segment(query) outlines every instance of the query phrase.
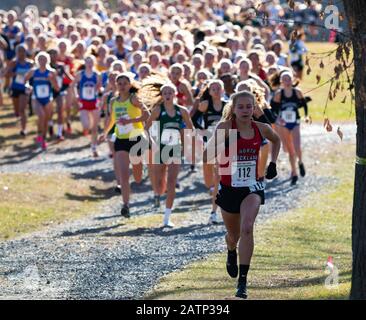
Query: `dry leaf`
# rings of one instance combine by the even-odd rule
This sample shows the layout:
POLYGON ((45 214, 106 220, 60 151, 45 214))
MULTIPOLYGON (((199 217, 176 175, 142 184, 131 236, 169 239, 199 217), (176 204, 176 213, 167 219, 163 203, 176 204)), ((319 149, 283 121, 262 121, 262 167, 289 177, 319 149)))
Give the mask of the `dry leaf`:
POLYGON ((338 127, 337 132, 337 133, 341 140, 343 140, 343 133, 340 128, 341 127, 338 127))
POLYGON ((329 93, 329 100, 332 101, 333 100, 333 96, 331 90, 329 93))
POLYGON ((326 128, 326 129, 328 132, 332 132, 333 128, 329 121, 328 122, 326 128))
POLYGON ((309 58, 310 57, 306 56, 305 65, 308 67, 310 67, 310 63, 309 58))

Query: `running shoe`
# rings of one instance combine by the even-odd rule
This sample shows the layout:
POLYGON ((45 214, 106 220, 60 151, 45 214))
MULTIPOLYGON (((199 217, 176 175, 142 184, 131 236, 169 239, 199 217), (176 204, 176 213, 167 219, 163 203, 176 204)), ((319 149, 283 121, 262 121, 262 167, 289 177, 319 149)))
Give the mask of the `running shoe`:
POLYGON ((235 296, 239 298, 246 299, 247 299, 247 288, 246 281, 240 281, 239 283, 238 281, 237 291, 235 296))
POLYGON ((64 136, 62 134, 61 136, 57 136, 57 140, 60 142, 65 140, 64 136))
POLYGON ((121 194, 121 186, 119 185, 117 185, 114 189, 115 192, 119 194, 121 194))
POLYGON ((84 129, 82 133, 84 135, 82 136, 87 136, 89 134, 89 130, 88 129, 84 129))
POLYGON ((166 214, 166 213, 164 214, 163 225, 165 227, 169 227, 171 228, 175 226, 174 223, 171 222, 170 218, 170 214, 166 214))
POLYGON ((66 132, 69 134, 73 133, 72 132, 71 124, 68 122, 67 123, 66 132))
POLYGON ((42 144, 41 142, 41 147, 43 151, 46 151, 47 149, 47 144, 45 140, 43 138, 42 144))
POLYGON ((93 153, 92 154, 93 158, 98 158, 99 156, 98 152, 95 150, 91 152, 93 153))
POLYGON ((301 177, 304 177, 306 173, 305 168, 303 163, 299 163, 299 169, 301 177))
POLYGON ((228 250, 227 257, 226 265, 226 269, 230 277, 235 278, 237 277, 238 273, 237 257, 237 253, 236 250, 231 250, 233 251, 228 250))
POLYGON ((180 185, 177 181, 176 186, 177 187, 175 188, 180 189, 180 185))
POLYGON ((169 218, 166 222, 164 219, 163 225, 164 227, 173 228, 175 226, 174 222, 173 224, 169 218))
POLYGON ((154 196, 154 208, 160 208, 160 196, 154 196))
POLYGON ((195 166, 196 165, 191 165, 190 168, 190 172, 193 173, 197 172, 197 170, 195 166))
POLYGON ((22 137, 26 137, 26 132, 22 130, 21 129, 20 134, 22 137))
POLYGON ((292 176, 291 180, 291 184, 292 186, 296 185, 296 184, 298 180, 298 176, 292 176))
POLYGON ((127 218, 131 218, 130 217, 129 207, 127 205, 123 205, 123 206, 121 210, 121 215, 127 218))
POLYGON ((41 136, 37 136, 36 139, 36 144, 40 147, 42 147, 43 139, 43 137, 41 136))
POLYGON ((49 128, 48 129, 50 138, 52 138, 54 134, 54 131, 53 126, 49 126, 49 128))
POLYGON ((209 224, 218 224, 218 217, 216 212, 211 212, 209 220, 209 224))

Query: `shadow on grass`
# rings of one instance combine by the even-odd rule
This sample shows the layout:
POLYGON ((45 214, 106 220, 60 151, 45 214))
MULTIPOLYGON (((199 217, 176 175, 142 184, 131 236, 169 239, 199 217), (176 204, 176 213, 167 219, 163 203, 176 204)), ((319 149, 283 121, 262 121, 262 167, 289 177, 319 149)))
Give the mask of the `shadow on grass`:
MULTIPOLYGON (((1 129, 10 128, 15 128, 17 124, 17 121, 13 120, 15 121, 7 122, 2 122, 0 126, 1 129)), ((1 120, 1 116, 0 118, 1 120)))
MULTIPOLYGON (((209 279, 201 278, 204 288, 200 288, 189 286, 184 285, 185 279, 181 279, 181 284, 174 289, 148 293, 144 299, 156 299, 163 298, 169 296, 173 296, 173 300, 181 294, 192 292, 196 299, 197 292, 213 292, 219 290, 221 293, 223 290, 228 291, 233 291, 232 281, 236 281, 231 279, 224 283, 220 282, 219 286, 210 284, 213 283, 218 284, 218 279, 209 279), (210 285, 204 285, 209 281, 210 285)), ((316 285, 323 284, 327 276, 323 276, 319 277, 315 277, 301 280, 291 280, 272 285, 270 287, 267 285, 260 285, 253 283, 249 283, 249 288, 268 292, 268 298, 270 298, 270 291, 275 290, 294 288, 306 287, 310 287, 316 285)), ((329 298, 330 299, 348 299, 348 295, 342 294, 337 295, 329 298)), ((351 270, 344 272, 340 273, 339 276, 347 276, 351 277, 351 270)), ((186 281, 192 281, 192 279, 187 278, 186 281)), ((188 295, 187 297, 183 297, 183 299, 189 299, 188 295)), ((320 298, 314 297, 315 300, 320 298)), ((346 281, 339 281, 342 283, 346 281)), ((328 299, 327 297, 324 297, 324 299, 328 299)))
POLYGON ((54 154, 58 155, 71 154, 69 153, 79 152, 88 148, 89 148, 89 144, 85 144, 80 146, 67 148, 57 148, 54 152, 54 154))
POLYGON ((123 232, 115 233, 106 233, 105 236, 110 237, 128 237, 151 236, 162 236, 166 237, 167 236, 186 235, 194 240, 213 238, 218 237, 222 237, 224 233, 223 231, 208 232, 208 233, 201 235, 194 234, 195 231, 212 227, 205 224, 194 224, 196 225, 191 225, 183 227, 175 228, 159 227, 153 228, 141 227, 123 232))
POLYGON ((93 186, 89 186, 90 191, 90 195, 76 195, 66 191, 65 196, 67 200, 78 201, 84 202, 85 201, 97 202, 101 200, 107 200, 112 198, 117 195, 116 194, 113 189, 104 189, 93 186))
POLYGON ((34 144, 28 146, 22 147, 15 145, 13 146, 14 150, 16 153, 15 154, 7 155, 2 157, 2 160, 6 160, 4 161, 0 161, 1 165, 6 165, 17 164, 32 160, 41 154, 42 154, 42 150, 39 148, 34 144))
POLYGON ((65 231, 60 235, 63 237, 69 237, 81 235, 94 234, 101 233, 110 230, 118 228, 121 226, 123 226, 126 224, 120 223, 112 226, 95 228, 83 229, 75 231, 75 232, 65 231))
POLYGON ((119 218, 122 216, 119 214, 114 214, 116 215, 105 216, 99 217, 95 217, 94 220, 101 221, 112 219, 119 218))
MULTIPOLYGON (((113 170, 111 169, 105 170, 107 169, 92 169, 92 170, 80 173, 75 172, 71 173, 71 178, 75 180, 83 179, 86 180, 96 180, 106 182, 111 182, 115 181, 115 176, 113 170)), ((97 162, 101 162, 105 160, 102 159, 98 160, 91 159, 87 159, 73 164, 66 164, 67 167, 86 167, 91 166, 97 162)))
MULTIPOLYGON (((321 276, 301 279, 293 279, 295 278, 287 279, 285 278, 281 279, 283 281, 278 281, 279 279, 272 279, 274 283, 272 283, 270 287, 264 284, 257 284, 253 283, 250 287, 257 289, 273 289, 294 288, 310 286, 314 286, 317 285, 324 284, 326 279, 329 275, 323 275, 325 276, 321 276), (277 280, 277 284, 276 281, 277 280)), ((339 277, 351 276, 351 271, 350 270, 339 273, 339 277)))

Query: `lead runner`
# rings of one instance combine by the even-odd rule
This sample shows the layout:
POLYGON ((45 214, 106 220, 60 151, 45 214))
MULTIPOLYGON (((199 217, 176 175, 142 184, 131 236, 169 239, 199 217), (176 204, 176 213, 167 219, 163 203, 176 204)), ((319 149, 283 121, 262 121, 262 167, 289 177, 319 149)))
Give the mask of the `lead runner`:
POLYGON ((254 247, 253 230, 255 220, 261 204, 264 204, 264 182, 258 180, 258 164, 260 147, 263 139, 267 139, 273 143, 271 161, 267 169, 266 178, 271 179, 277 176, 276 164, 281 144, 279 136, 275 133, 269 125, 257 122, 252 120, 255 102, 255 96, 246 90, 232 95, 230 103, 225 106, 222 119, 215 130, 215 134, 208 143, 204 158, 210 161, 210 154, 214 154, 220 165, 220 182, 219 191, 215 202, 221 209, 223 219, 227 232, 225 239, 228 251, 226 266, 227 271, 232 278, 236 278, 239 274, 236 297, 247 299, 247 276, 254 247), (221 131, 225 133, 225 139, 220 143, 219 139, 215 139, 221 131), (236 139, 232 139, 230 129, 235 129, 236 139), (239 244, 239 269, 237 263, 237 246, 239 244), (234 154, 229 150, 236 150, 234 154), (226 158, 228 163, 224 163, 226 158))

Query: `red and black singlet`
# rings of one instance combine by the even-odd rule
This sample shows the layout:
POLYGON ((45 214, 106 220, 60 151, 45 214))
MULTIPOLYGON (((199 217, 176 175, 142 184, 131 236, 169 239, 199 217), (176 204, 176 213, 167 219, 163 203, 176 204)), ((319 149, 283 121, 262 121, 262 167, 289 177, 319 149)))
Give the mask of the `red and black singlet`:
MULTIPOLYGON (((241 138, 239 130, 237 133, 236 146, 228 138, 225 147, 225 152, 220 157, 220 167, 221 184, 232 187, 249 187, 255 185, 258 179, 258 168, 259 152, 263 138, 257 126, 254 121, 251 122, 254 133, 253 138, 247 139, 241 138)), ((232 129, 237 129, 236 120, 232 120, 232 129)))

